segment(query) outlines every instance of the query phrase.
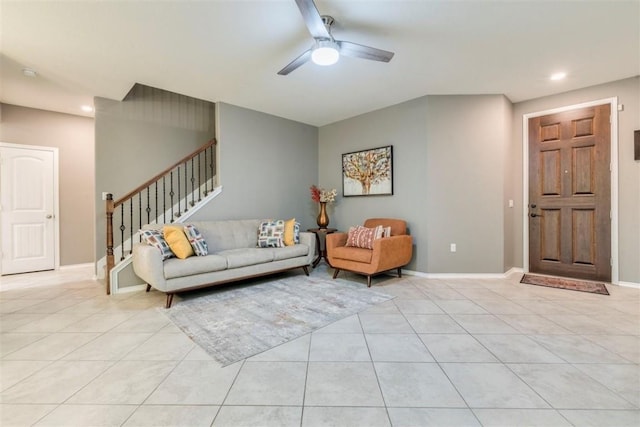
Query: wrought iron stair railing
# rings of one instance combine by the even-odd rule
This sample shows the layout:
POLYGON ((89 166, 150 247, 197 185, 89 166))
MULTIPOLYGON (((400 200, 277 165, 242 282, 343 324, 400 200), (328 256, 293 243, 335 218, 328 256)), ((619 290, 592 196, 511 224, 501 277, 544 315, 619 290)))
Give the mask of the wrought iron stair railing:
POLYGON ((139 240, 138 231, 145 224, 156 223, 160 224, 171 223, 195 206, 215 188, 215 148, 217 140, 213 139, 193 153, 185 157, 117 200, 109 192, 106 196, 106 292, 110 294, 110 273, 116 264, 116 254, 121 262, 132 253, 134 243, 139 240))

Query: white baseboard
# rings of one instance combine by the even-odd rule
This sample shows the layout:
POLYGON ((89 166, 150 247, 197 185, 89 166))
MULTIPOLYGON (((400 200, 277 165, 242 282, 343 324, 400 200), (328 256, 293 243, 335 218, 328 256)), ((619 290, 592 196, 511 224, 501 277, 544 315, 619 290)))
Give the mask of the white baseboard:
POLYGON ((519 273, 520 275, 523 271, 523 269, 514 267, 503 273, 427 273, 402 269, 403 274, 431 279, 503 279, 508 277, 513 274, 519 273))
POLYGON ((118 288, 117 291, 118 294, 133 292, 137 291, 146 290, 146 283, 141 285, 128 286, 126 287, 118 288))
POLYGON ((63 271, 66 270, 76 269, 83 268, 94 268, 94 263, 83 263, 81 264, 75 264, 69 265, 59 266, 59 270, 63 271))
POLYGON ((640 289, 640 283, 631 282, 619 281, 617 284, 617 285, 625 287, 629 287, 633 288, 640 289))

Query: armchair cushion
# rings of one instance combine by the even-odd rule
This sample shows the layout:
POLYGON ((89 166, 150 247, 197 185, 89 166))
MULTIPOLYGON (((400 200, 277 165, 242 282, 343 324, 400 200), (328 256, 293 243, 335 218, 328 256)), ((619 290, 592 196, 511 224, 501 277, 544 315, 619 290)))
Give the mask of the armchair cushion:
POLYGON ((343 246, 335 247, 332 251, 332 256, 339 259, 350 260, 363 263, 370 263, 372 258, 373 252, 371 249, 343 246))
POLYGON ((402 220, 387 218, 371 218, 364 221, 364 226, 371 228, 380 225, 384 228, 389 228, 391 236, 399 235, 403 235, 407 234, 406 225, 406 221, 402 220))

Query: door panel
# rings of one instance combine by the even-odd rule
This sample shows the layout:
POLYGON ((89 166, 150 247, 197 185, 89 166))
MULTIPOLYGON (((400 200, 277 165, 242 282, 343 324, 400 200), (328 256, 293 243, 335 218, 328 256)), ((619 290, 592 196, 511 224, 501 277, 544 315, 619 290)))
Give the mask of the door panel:
POLYGON ((541 152, 541 174, 542 194, 546 196, 553 196, 560 195, 561 189, 561 175, 560 171, 561 161, 560 150, 550 150, 541 152))
POLYGON ((548 261, 552 261, 556 262, 560 261, 561 255, 561 239, 560 241, 561 222, 560 211, 556 209, 541 209, 543 213, 539 221, 541 226, 540 234, 541 242, 541 259, 548 261))
POLYGON ((596 260, 596 241, 595 218, 595 209, 574 209, 572 212, 573 216, 572 221, 573 245, 572 251, 573 255, 573 263, 595 266, 596 260))
POLYGON ((2 208, 0 217, 2 242, 2 274, 9 274, 55 269, 54 178, 54 156, 52 151, 24 148, 0 147, 1 168, 0 175, 0 201, 2 208))
POLYGON ((596 280, 611 281, 610 170, 610 105, 606 104, 529 119, 529 264, 530 272, 596 280))

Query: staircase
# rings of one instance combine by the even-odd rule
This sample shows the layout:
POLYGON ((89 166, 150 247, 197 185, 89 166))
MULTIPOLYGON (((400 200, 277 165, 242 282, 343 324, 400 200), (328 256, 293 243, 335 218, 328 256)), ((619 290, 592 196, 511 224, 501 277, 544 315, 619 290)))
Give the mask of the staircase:
POLYGON ((133 245, 140 241, 139 230, 146 224, 180 223, 184 221, 220 192, 220 187, 216 185, 215 155, 217 140, 213 139, 191 154, 185 157, 125 195, 114 201, 112 194, 106 194, 106 291, 109 295, 113 289, 117 289, 116 272, 130 264, 133 245))

